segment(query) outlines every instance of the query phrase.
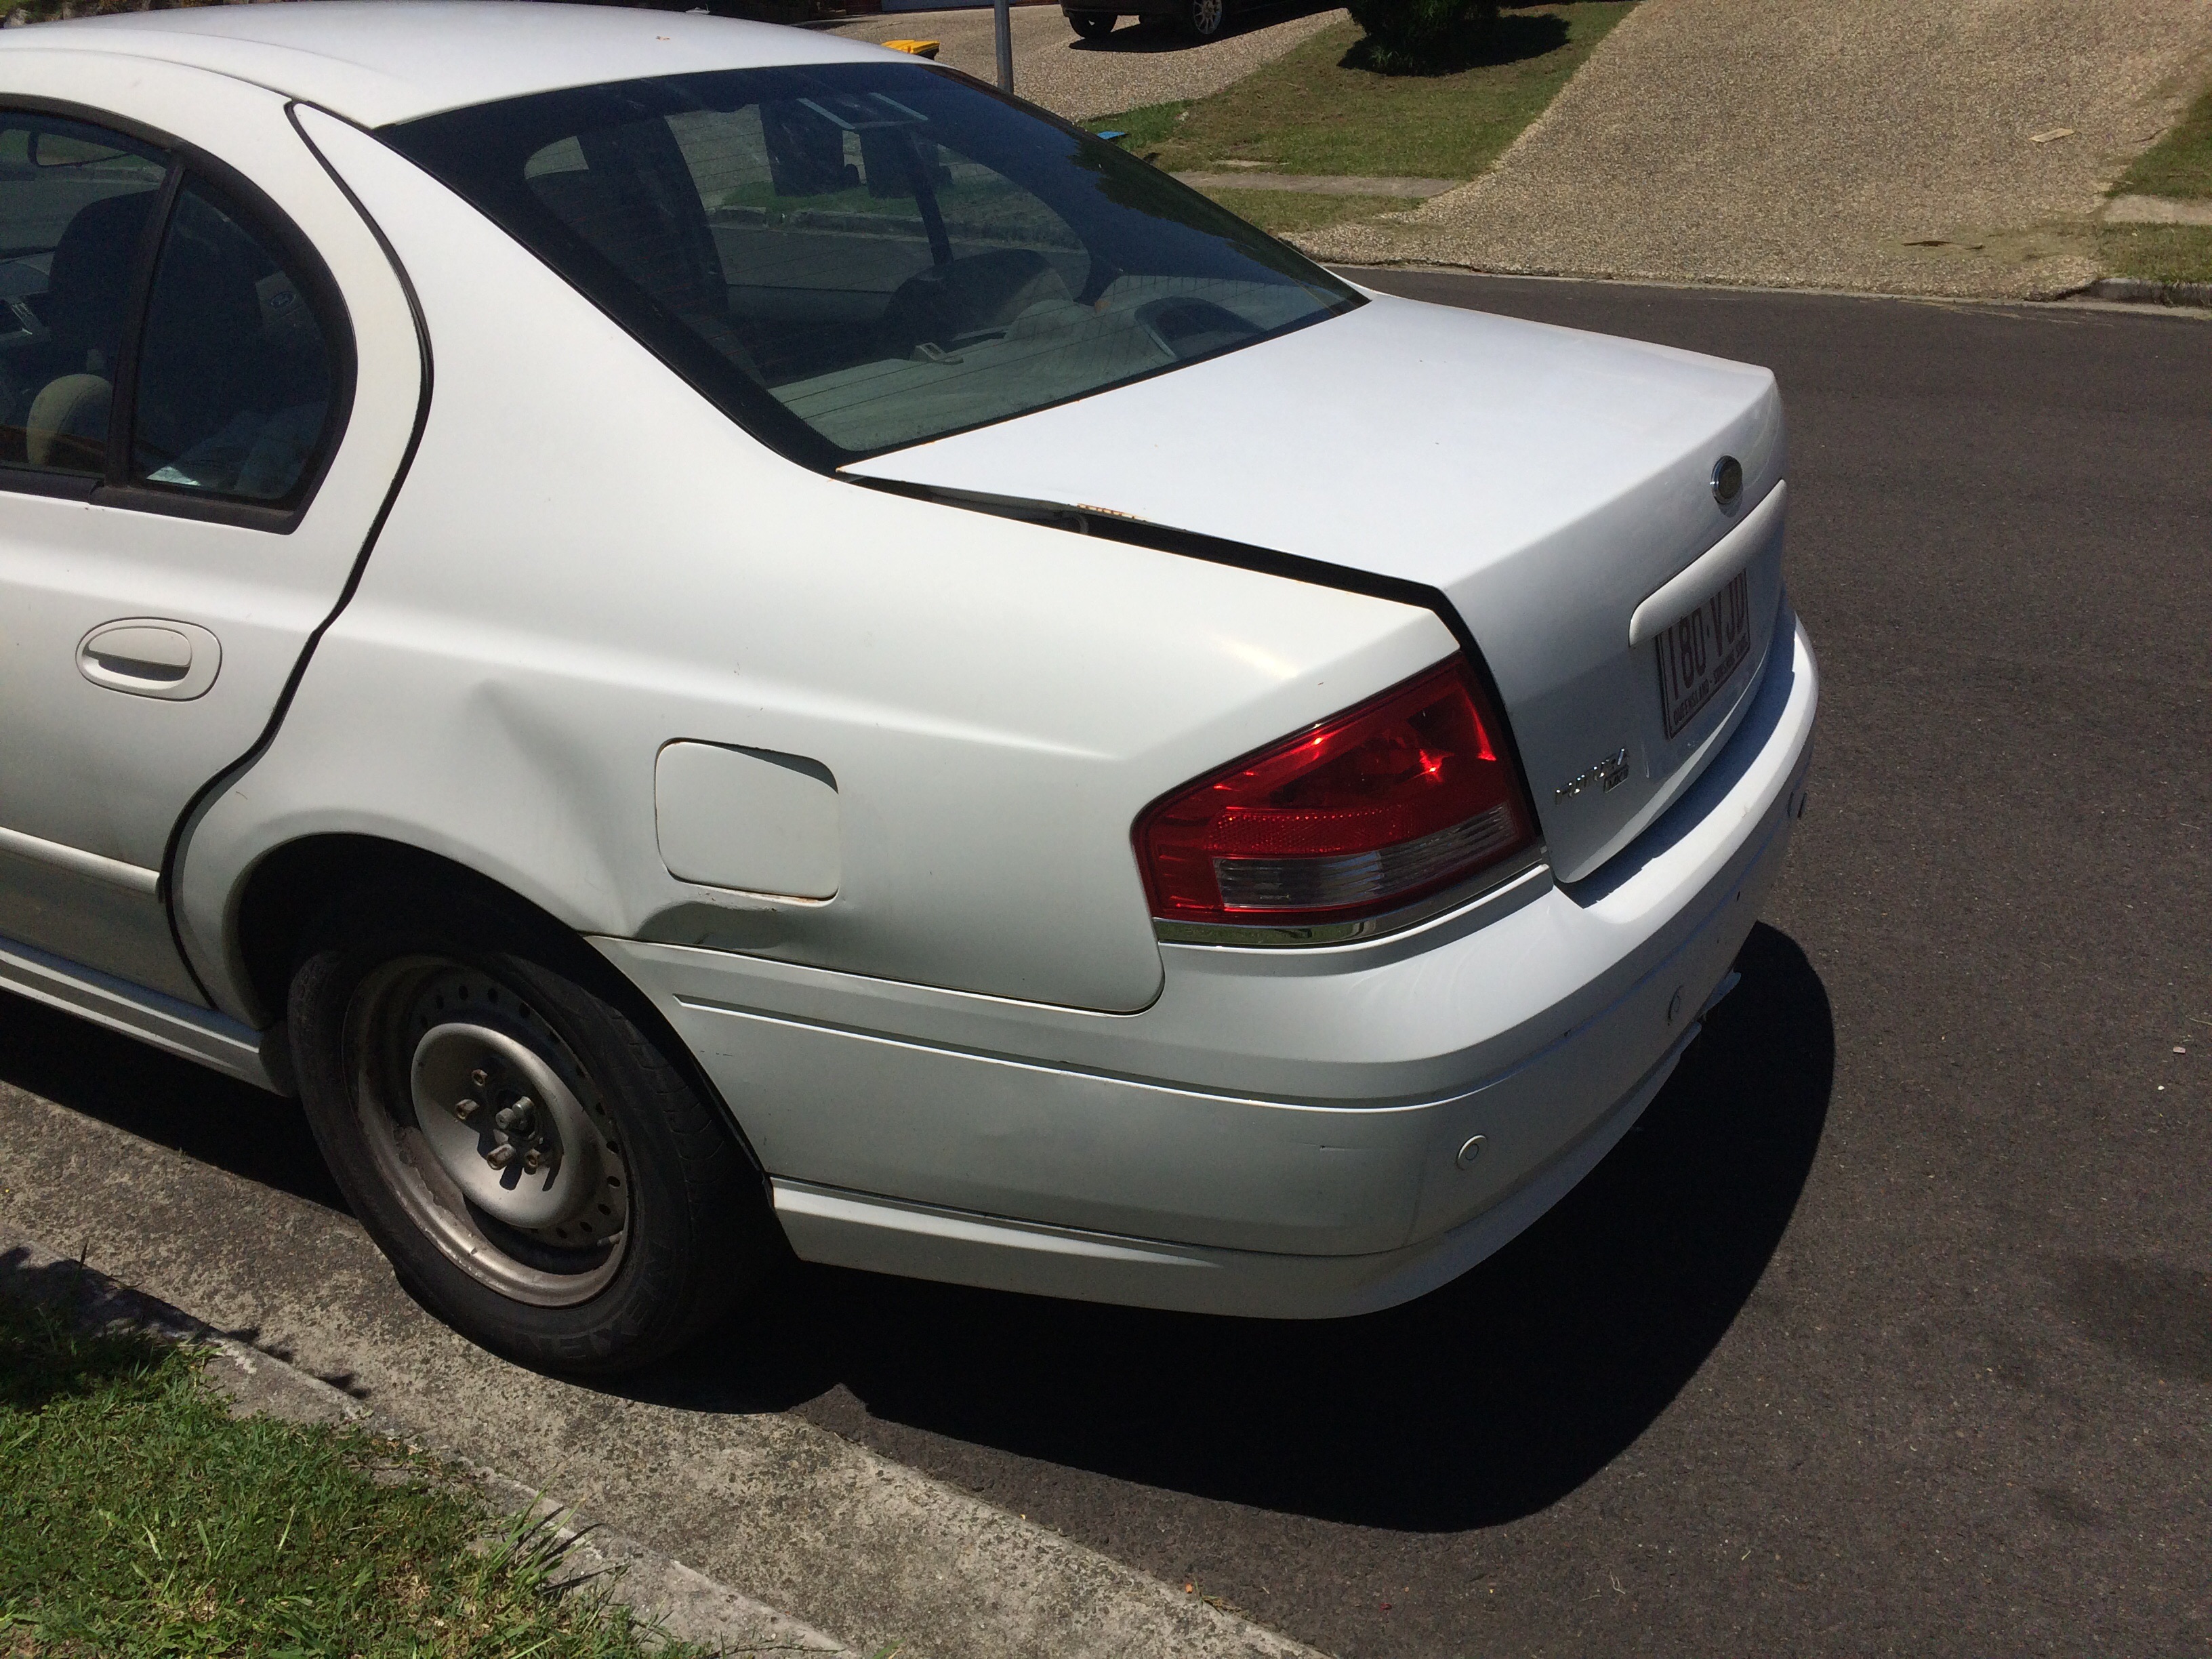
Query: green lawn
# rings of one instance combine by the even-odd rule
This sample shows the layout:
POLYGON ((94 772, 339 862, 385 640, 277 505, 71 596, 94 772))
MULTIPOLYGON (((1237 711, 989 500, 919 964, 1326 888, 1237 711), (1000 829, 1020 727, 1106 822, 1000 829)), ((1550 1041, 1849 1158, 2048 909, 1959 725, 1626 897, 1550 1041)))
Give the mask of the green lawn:
MULTIPOLYGON (((2177 125, 2135 161, 2116 186, 2113 194, 2142 194, 2179 198, 2212 199, 2212 89, 2205 91, 2177 125)), ((2212 227, 2114 224, 2102 228, 2099 236, 2099 255, 2115 274, 2165 282, 2212 282, 2212 227)))
POLYGON ((2212 227, 2155 226, 2107 226, 2100 230, 2098 254, 2114 274, 2167 283, 2212 283, 2212 227))
POLYGON ((2212 89, 2207 89, 2175 127, 2136 160, 2114 189, 2114 194, 2138 193, 2177 198, 2212 198, 2212 89))
MULTIPOLYGON (((204 1385, 188 1353, 140 1337, 82 1337, 48 1314, 0 1301, 0 1655, 150 1659, 155 1656, 274 1655, 364 1659, 633 1659, 650 1650, 621 1607, 586 1593, 557 1597, 545 1588, 550 1563, 542 1541, 510 1531, 502 1540, 472 1495, 453 1489, 427 1459, 364 1435, 233 1417, 204 1385)), ((698 1650, 669 1645, 658 1650, 671 1659, 698 1650)))
POLYGON ((1189 104, 1153 106, 1089 123, 1091 130, 1128 130, 1127 148, 1139 154, 1157 151, 1158 166, 1189 171, 1228 160, 1257 161, 1291 173, 1471 179, 1490 164, 1548 103, 1606 33, 1632 8, 1629 0, 1568 0, 1504 10, 1475 61, 1452 72, 1427 76, 1387 76, 1346 64, 1360 34, 1350 21, 1328 28, 1227 89, 1189 104))

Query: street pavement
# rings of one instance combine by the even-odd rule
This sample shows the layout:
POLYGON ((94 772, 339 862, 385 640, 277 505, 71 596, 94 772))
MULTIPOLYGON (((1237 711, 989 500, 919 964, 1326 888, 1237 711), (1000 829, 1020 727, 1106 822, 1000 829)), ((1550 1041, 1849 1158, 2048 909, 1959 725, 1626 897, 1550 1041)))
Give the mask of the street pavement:
MULTIPOLYGON (((293 1109, 15 1002, 1 1008, 0 1215, 110 1270, 137 1261, 172 1302, 281 1306, 304 1362, 384 1389, 625 1489, 625 1528, 823 1625, 819 1569, 753 1552, 866 1510, 869 1476, 816 1474, 834 1437, 969 1492, 1055 1534, 1346 1659, 1540 1654, 2203 1652, 2212 1632, 2212 321, 2139 309, 1951 306, 1808 295, 1571 284, 1403 272, 1362 276, 1393 290, 1771 363, 1791 417, 1790 583, 1825 671, 1811 807, 1727 1002, 1634 1134, 1547 1219, 1471 1275, 1407 1309, 1339 1324, 1245 1322, 1084 1306, 812 1268, 793 1272, 750 1320, 618 1392, 503 1380, 495 1400, 471 1395, 487 1374, 398 1299, 342 1217, 293 1109), (119 1129, 176 1152, 143 1188, 112 1175, 119 1129), (809 1478, 805 1524, 776 1531, 775 1475, 809 1478), (743 1463, 720 1509, 694 1467, 743 1463), (744 1425, 789 1425, 767 1451, 730 1449, 744 1425)), ((968 1617, 917 1545, 907 1566, 870 1581, 869 1627, 902 1583, 968 1617)), ((988 1529, 966 1534, 966 1571, 988 1572, 1001 1544, 988 1529)), ((1030 1627, 1006 1651, 1101 1650, 1030 1627)), ((969 1650, 907 1627, 916 1653, 969 1650)))
MULTIPOLYGON (((1079 40, 1056 5, 1016 5, 1010 18, 1017 94, 1071 120, 1080 121, 1164 102, 1198 98, 1222 90, 1346 15, 1342 9, 1307 0, 1280 0, 1234 12, 1216 39, 1200 43, 1166 21, 1142 21, 1129 16, 1105 40, 1079 40)), ((941 48, 935 61, 996 84, 994 13, 988 7, 951 10, 886 14, 838 24, 833 32, 874 43, 894 39, 937 40, 941 48)))
POLYGON ((1297 238, 1323 258, 1365 263, 1417 261, 1499 271, 1802 286, 1906 293, 2043 298, 2078 289, 2099 275, 2092 216, 2118 173, 2176 117, 2212 62, 2212 6, 2204 0, 2130 0, 2118 6, 2076 0, 1644 0, 1488 174, 1408 214, 1297 238))

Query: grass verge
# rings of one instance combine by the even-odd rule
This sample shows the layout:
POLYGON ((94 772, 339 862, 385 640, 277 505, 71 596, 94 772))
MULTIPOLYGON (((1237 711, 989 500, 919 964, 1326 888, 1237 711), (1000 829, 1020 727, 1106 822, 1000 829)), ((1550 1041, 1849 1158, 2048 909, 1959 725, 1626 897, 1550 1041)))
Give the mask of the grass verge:
MULTIPOLYGON (((653 1650, 623 1607, 599 1593, 556 1594, 547 1582, 557 1565, 543 1535, 518 1527, 489 1540, 486 1510, 420 1455, 362 1433, 233 1417, 199 1379, 195 1356, 142 1335, 82 1335, 52 1312, 0 1300, 0 1655, 111 1656, 278 1654, 350 1659, 629 1659, 653 1650)), ((672 1644, 657 1650, 670 1659, 699 1650, 672 1644)))
POLYGON ((1631 0, 1563 0, 1506 10, 1467 65, 1434 75, 1385 75, 1349 64, 1361 33, 1349 21, 1327 28, 1221 93, 1184 105, 1154 105, 1086 124, 1093 130, 1125 130, 1133 153, 1157 151, 1158 166, 1187 171, 1227 160, 1261 161, 1291 173, 1471 179, 1490 164, 1547 106, 1601 39, 1632 9, 1631 0))
POLYGON ((2165 283, 2212 283, 2212 228, 2160 225, 2136 226, 2104 226, 2098 237, 2100 258, 2113 274, 2165 283))
POLYGON ((2136 193, 2176 198, 2212 198, 2212 89, 2206 90, 2177 125, 2135 161, 2114 189, 2115 195, 2136 193))

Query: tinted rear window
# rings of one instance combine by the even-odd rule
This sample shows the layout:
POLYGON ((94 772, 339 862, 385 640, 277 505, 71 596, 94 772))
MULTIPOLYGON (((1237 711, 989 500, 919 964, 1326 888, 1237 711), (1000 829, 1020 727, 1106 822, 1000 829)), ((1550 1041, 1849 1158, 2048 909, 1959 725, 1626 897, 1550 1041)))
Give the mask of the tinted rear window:
POLYGON ((1133 156, 952 73, 919 64, 848 64, 675 76, 546 94, 442 114, 386 129, 386 138, 525 243, 734 417, 797 459, 827 466, 1009 417, 1262 341, 1358 305, 1357 293, 1300 255, 1133 156))

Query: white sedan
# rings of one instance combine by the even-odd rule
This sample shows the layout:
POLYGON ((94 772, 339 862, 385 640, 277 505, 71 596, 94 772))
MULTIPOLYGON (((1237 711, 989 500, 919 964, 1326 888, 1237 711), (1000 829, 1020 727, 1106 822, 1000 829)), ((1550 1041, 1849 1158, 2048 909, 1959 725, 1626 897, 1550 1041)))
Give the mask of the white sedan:
POLYGON ((477 1340, 541 1366, 602 1371, 650 1360, 727 1312, 782 1258, 1161 1308, 1309 1318, 1386 1307, 1462 1273, 1553 1204, 1624 1135, 1720 998, 1802 808, 1818 678, 1783 586, 1784 421, 1765 370, 1366 293, 1109 145, 943 68, 825 34, 636 9, 394 3, 167 10, 8 31, 0 60, 0 983, 301 1101, 352 1207, 418 1295, 477 1340))

